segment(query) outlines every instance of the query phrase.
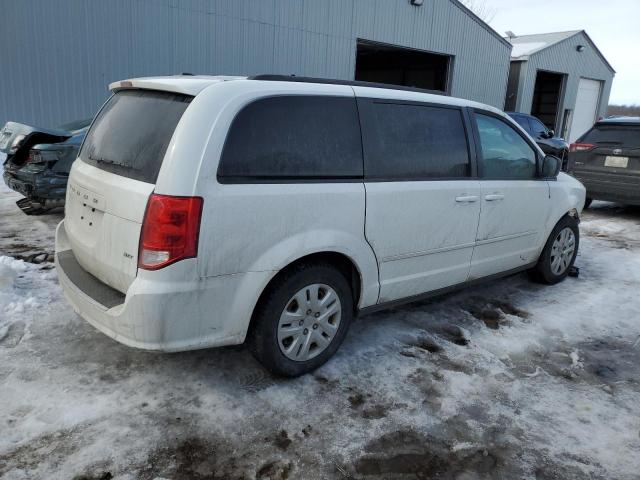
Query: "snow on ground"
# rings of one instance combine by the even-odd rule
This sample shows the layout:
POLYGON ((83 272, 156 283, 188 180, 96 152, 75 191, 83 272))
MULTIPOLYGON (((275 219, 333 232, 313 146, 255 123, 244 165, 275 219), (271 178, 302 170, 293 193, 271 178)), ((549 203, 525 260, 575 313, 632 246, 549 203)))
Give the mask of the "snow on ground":
MULTIPOLYGON (((49 215, 33 216, 23 215, 14 202, 24 197, 10 190, 0 178, 0 253, 18 258, 27 258, 38 255, 37 260, 43 259, 47 256, 38 254, 52 253, 54 249, 55 226, 61 219, 62 209, 52 210, 53 214, 49 215)), ((4 154, 0 153, 0 166, 4 161, 4 154)))
POLYGON ((60 215, 34 219, 23 215, 13 204, 15 195, 0 187, 0 273, 0 477, 8 479, 148 479, 227 478, 231 479, 426 478, 636 479, 640 468, 640 301, 640 211, 598 203, 584 215, 579 277, 550 288, 530 283, 523 274, 455 294, 357 319, 336 358, 313 374, 292 381, 270 377, 242 347, 166 355, 141 352, 119 345, 79 319, 65 302, 50 263, 36 265, 12 258, 21 255, 12 245, 23 244, 34 250, 51 251, 52 230, 60 215))

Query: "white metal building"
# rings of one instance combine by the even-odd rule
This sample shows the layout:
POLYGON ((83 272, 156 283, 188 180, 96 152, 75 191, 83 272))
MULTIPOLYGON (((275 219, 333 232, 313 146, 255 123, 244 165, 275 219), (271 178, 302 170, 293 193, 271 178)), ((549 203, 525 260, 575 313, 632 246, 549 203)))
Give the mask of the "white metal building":
POLYGON ((573 141, 588 130, 598 118, 606 114, 613 79, 615 71, 584 30, 532 35, 516 36, 507 38, 513 46, 505 107, 506 111, 516 111, 531 114, 541 119, 547 126, 569 141, 573 141))

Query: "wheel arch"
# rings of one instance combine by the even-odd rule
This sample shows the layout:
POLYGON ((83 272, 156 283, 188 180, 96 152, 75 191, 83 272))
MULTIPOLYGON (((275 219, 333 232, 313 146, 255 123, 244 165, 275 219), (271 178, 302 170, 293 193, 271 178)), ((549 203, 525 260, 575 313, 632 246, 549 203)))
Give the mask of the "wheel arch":
POLYGON ((367 295, 366 279, 363 276, 362 269, 355 260, 355 259, 345 253, 334 250, 325 250, 304 254, 291 261, 286 265, 271 276, 260 293, 253 307, 250 317, 247 332, 249 332, 254 323, 255 313, 263 301, 265 296, 273 284, 286 273, 302 264, 322 263, 334 266, 344 275, 351 287, 354 296, 353 300, 354 308, 357 311, 363 300, 363 296, 367 295))

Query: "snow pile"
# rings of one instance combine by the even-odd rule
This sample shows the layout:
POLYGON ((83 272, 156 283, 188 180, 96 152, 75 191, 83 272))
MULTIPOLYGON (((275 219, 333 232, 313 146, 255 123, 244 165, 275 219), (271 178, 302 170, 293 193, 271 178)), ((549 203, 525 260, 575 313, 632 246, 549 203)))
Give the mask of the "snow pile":
POLYGON ((23 261, 17 260, 10 257, 0 256, 0 310, 4 313, 0 320, 0 339, 4 338, 11 323, 17 319, 21 319, 25 311, 34 308, 38 306, 38 302, 30 289, 20 288, 21 280, 28 267, 23 261))
POLYGON ((0 313, 0 347, 7 346, 15 347, 21 341, 33 318, 47 313, 47 304, 58 295, 56 291, 51 291, 52 283, 56 277, 50 266, 45 267, 29 264, 11 257, 0 255, 0 313))

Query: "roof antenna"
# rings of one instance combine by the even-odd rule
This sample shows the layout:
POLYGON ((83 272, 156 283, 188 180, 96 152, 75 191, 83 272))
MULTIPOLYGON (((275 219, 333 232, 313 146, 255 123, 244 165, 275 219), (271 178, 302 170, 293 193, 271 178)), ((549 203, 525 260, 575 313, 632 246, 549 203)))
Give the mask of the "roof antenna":
POLYGON ((516 37, 515 33, 509 30, 510 31, 506 31, 505 33, 509 39, 516 38, 516 37))

